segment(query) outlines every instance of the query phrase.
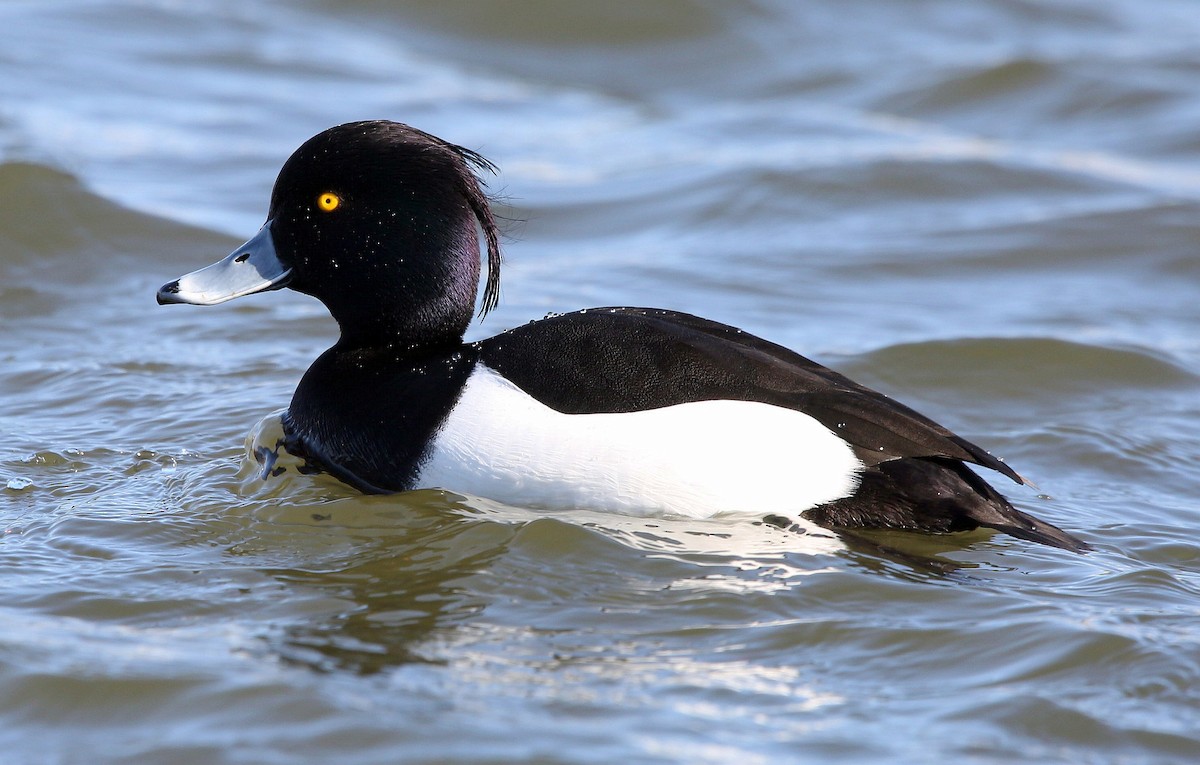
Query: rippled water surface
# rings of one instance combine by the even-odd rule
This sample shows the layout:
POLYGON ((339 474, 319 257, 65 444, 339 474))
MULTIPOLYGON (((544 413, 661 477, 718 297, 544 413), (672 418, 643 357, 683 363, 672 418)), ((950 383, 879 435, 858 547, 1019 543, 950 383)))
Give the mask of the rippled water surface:
POLYGON ((1200 7, 1190 2, 784 2, 476 2, 62 0, 0 4, 0 741, 6 763, 344 763, 1192 762, 1200 758, 1200 434, 1200 7), (245 443, 281 406, 336 329, 318 303, 286 291, 210 309, 155 306, 158 285, 219 257, 259 228, 277 168, 302 139, 337 122, 397 118, 484 153, 502 168, 490 184, 509 220, 503 304, 471 336, 490 334, 548 312, 605 304, 653 305, 704 314, 798 349, 914 406, 1006 459, 1039 488, 1007 487, 1015 503, 1080 535, 1098 549, 1082 557, 1000 536, 875 537, 898 553, 736 521, 608 518, 580 510, 546 514, 437 491, 365 498, 327 478, 292 474, 264 483, 245 443))

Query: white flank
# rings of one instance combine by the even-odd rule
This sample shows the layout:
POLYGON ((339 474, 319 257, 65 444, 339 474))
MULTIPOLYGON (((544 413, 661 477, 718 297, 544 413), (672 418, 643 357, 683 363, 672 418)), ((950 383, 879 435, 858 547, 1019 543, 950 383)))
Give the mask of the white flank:
POLYGON ((543 405, 481 363, 473 371, 456 406, 437 434, 417 486, 464 492, 520 506, 586 508, 639 515, 670 514, 699 518, 725 513, 758 514, 795 513, 850 494, 856 487, 862 465, 845 442, 807 414, 759 403, 738 401, 703 401, 632 413, 564 414, 543 405))

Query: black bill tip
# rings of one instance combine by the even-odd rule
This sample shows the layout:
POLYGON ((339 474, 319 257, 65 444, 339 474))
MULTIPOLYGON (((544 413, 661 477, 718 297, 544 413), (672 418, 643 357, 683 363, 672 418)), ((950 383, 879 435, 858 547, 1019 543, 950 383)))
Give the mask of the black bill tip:
POLYGON ((183 302, 176 297, 180 291, 180 284, 178 279, 162 286, 158 291, 156 296, 158 304, 162 305, 183 302))

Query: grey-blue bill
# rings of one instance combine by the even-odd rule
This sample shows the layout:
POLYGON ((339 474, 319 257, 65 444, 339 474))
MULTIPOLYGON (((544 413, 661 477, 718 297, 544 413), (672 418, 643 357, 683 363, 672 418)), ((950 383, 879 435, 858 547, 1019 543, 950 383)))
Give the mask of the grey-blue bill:
POLYGON ((271 232, 271 221, 267 221, 255 236, 217 263, 187 274, 159 289, 157 297, 158 304, 181 303, 201 305, 215 305, 241 296, 284 287, 291 276, 291 270, 280 261, 276 252, 271 232))

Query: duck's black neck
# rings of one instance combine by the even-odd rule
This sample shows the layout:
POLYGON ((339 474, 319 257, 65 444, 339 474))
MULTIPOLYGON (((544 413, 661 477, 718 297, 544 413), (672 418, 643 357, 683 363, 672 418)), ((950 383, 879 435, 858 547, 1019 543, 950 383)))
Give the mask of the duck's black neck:
POLYGON ((397 358, 408 357, 417 358, 454 350, 461 346, 471 316, 448 316, 441 312, 432 312, 420 315, 365 315, 355 312, 348 315, 331 308, 331 312, 338 322, 341 332, 337 347, 343 351, 382 352, 397 358))
POLYGON ((390 361, 401 361, 424 362, 432 358, 450 356, 461 351, 464 347, 462 334, 438 334, 428 333, 419 336, 413 333, 397 334, 383 334, 369 333, 347 334, 343 332, 333 350, 344 356, 358 356, 375 360, 385 358, 390 361))

